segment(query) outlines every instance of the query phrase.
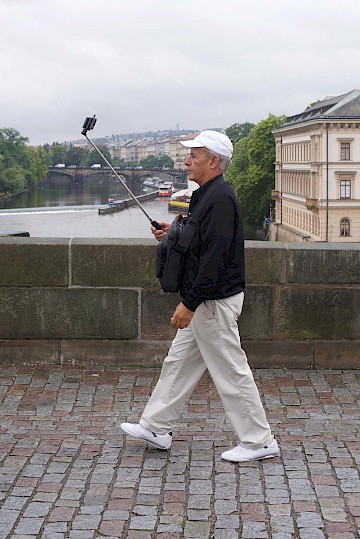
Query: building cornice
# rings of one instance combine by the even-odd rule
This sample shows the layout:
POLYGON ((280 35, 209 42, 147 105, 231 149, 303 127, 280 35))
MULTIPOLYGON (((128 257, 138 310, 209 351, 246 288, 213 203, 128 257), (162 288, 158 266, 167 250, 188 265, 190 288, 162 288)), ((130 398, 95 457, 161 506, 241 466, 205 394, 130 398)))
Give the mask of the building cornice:
POLYGON ((304 133, 320 134, 327 128, 331 130, 334 129, 343 129, 347 130, 360 129, 360 118, 352 119, 338 117, 340 118, 332 118, 311 120, 287 126, 276 128, 272 132, 276 139, 285 134, 288 135, 297 134, 300 132, 304 133))

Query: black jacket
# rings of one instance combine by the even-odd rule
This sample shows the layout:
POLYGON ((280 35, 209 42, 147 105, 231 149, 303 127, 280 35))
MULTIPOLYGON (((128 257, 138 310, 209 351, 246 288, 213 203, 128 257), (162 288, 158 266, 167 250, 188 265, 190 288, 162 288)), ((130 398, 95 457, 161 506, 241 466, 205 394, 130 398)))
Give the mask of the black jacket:
POLYGON ((240 208, 232 188, 228 183, 224 182, 217 186, 222 176, 219 176, 207 182, 192 194, 189 211, 189 216, 195 208, 208 189, 214 190, 213 194, 209 196, 207 203, 199 218, 199 227, 185 257, 184 271, 180 289, 181 300, 187 308, 193 311, 204 301, 211 299, 219 299, 229 297, 243 291, 245 286, 244 247, 243 222, 240 208))

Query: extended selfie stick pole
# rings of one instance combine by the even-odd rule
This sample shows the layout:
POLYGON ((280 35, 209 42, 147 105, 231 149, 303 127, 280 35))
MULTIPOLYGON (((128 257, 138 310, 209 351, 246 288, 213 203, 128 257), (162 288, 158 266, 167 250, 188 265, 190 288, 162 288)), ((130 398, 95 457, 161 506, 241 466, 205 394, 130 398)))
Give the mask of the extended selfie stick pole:
POLYGON ((86 138, 91 145, 99 154, 125 188, 130 195, 145 215, 150 222, 152 226, 156 228, 157 230, 161 230, 161 227, 156 221, 152 220, 142 205, 126 184, 121 178, 106 158, 102 153, 90 139, 87 135, 88 131, 93 129, 97 120, 94 114, 94 117, 87 117, 84 122, 83 127, 82 133, 86 138))

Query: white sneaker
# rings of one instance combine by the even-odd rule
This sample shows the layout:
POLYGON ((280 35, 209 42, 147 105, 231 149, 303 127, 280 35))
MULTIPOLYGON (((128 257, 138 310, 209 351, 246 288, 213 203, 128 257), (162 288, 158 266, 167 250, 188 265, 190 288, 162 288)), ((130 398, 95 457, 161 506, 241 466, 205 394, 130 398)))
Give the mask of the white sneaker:
POLYGON ((279 448, 276 440, 274 439, 271 443, 266 446, 259 448, 255 449, 251 449, 243 447, 239 445, 232 449, 221 454, 221 457, 225 460, 233 462, 244 462, 248 461, 264 459, 268 458, 275 457, 279 454, 279 448))
POLYGON ((162 435, 160 434, 156 434, 142 427, 140 424, 122 423, 120 426, 125 433, 135 438, 140 439, 146 441, 149 445, 158 449, 165 450, 170 449, 172 442, 172 437, 171 433, 162 435))

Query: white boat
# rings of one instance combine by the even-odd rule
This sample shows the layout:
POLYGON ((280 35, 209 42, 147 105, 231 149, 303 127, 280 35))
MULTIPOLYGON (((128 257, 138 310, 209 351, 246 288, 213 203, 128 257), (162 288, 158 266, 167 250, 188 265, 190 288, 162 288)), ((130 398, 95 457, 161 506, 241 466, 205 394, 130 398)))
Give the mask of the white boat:
POLYGON ((171 196, 174 192, 173 182, 165 182, 158 185, 159 192, 158 195, 160 197, 171 197, 171 196))
POLYGON ((194 182, 188 180, 188 188, 177 191, 172 194, 168 206, 168 211, 173 212, 183 211, 187 212, 189 208, 190 202, 191 197, 194 190, 196 190, 199 186, 194 182))
POLYGON ((145 186, 149 186, 156 187, 157 181, 155 179, 151 178, 146 178, 148 179, 144 180, 143 185, 145 186))

